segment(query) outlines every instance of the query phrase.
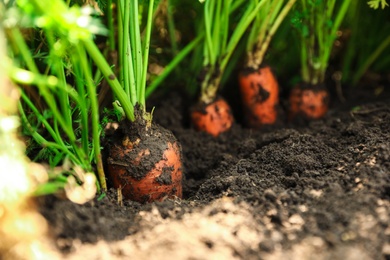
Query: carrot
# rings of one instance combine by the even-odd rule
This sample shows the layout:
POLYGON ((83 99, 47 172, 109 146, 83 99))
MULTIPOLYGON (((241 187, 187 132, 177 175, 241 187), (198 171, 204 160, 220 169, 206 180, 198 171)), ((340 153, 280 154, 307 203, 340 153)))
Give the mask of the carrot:
POLYGON ((231 109, 227 102, 221 98, 217 98, 212 102, 207 104, 203 103, 197 106, 191 111, 191 115, 192 123, 195 129, 205 132, 215 137, 224 132, 230 129, 234 121, 234 118, 232 114, 231 109))
POLYGON ((318 119, 323 117, 326 113, 328 111, 329 95, 328 91, 322 86, 314 86, 310 85, 299 85, 293 88, 290 94, 289 100, 290 104, 289 113, 289 117, 290 121, 296 118, 302 117, 302 118, 311 120, 312 119, 318 119))
POLYGON ((263 1, 246 1, 221 1, 223 0, 213 1, 205 1, 204 7, 203 26, 198 26, 199 30, 198 33, 205 35, 201 45, 199 45, 199 51, 203 51, 203 55, 194 55, 195 59, 200 58, 203 62, 197 64, 203 64, 202 77, 200 92, 200 101, 196 108, 192 110, 191 115, 193 126, 198 130, 206 132, 215 137, 231 128, 234 121, 230 107, 223 99, 218 99, 217 94, 219 89, 223 84, 223 77, 227 75, 226 69, 234 64, 237 60, 232 58, 234 52, 241 39, 259 11, 263 1))
POLYGON ((244 69, 239 76, 239 81, 240 89, 246 122, 249 127, 255 128, 259 128, 265 125, 272 125, 276 123, 278 119, 279 89, 278 83, 272 71, 269 66, 263 65, 264 58, 272 39, 285 18, 297 0, 271 0, 269 1, 260 1, 263 5, 257 13, 252 26, 249 32, 248 39, 246 43, 246 63, 244 69))
POLYGON ((120 189, 124 198, 143 203, 157 201, 161 201, 167 198, 177 197, 182 198, 182 170, 181 149, 180 145, 171 132, 156 125, 148 126, 145 124, 145 120, 137 118, 135 122, 124 121, 116 132, 116 136, 113 143, 109 146, 108 171, 108 175, 111 180, 114 187, 120 189))
POLYGON ((249 68, 242 71, 239 76, 239 81, 241 96, 247 123, 249 127, 258 128, 264 125, 270 125, 276 122, 278 115, 277 107, 279 102, 279 88, 278 83, 272 71, 268 65, 257 70, 249 68))

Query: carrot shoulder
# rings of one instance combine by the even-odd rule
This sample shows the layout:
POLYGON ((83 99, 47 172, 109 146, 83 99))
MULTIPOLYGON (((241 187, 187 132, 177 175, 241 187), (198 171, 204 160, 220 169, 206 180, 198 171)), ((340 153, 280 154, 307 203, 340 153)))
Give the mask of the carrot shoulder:
POLYGON ((277 107, 279 103, 279 85, 270 67, 266 66, 258 69, 259 70, 247 69, 241 72, 239 76, 239 80, 241 96, 247 123, 251 127, 258 128, 264 125, 270 125, 276 123, 278 116, 277 107))
POLYGON ((195 129, 205 132, 215 137, 226 131, 230 129, 234 121, 231 109, 227 102, 223 98, 218 98, 212 102, 208 104, 201 104, 197 106, 193 109, 191 113, 191 117, 192 123, 195 129))

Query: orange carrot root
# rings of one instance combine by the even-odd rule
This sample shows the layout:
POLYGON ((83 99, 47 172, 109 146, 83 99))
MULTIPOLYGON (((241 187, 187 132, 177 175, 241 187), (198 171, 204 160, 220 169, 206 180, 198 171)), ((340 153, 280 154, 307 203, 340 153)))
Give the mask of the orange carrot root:
POLYGON ((318 119, 324 117, 328 110, 329 96, 328 92, 325 88, 316 86, 306 87, 296 86, 291 91, 289 100, 290 104, 289 119, 292 120, 297 117, 301 116, 306 119, 318 119))
POLYGON ((198 131, 202 131, 207 133, 215 137, 226 131, 230 129, 234 121, 230 106, 228 104, 224 99, 218 98, 213 102, 209 104, 205 105, 203 103, 202 107, 198 107, 193 110, 191 114, 191 117, 193 125, 198 131))
MULTIPOLYGON (((126 137, 120 142, 116 142, 112 144, 109 151, 108 166, 108 173, 114 187, 120 188, 124 198, 143 203, 157 201, 161 201, 167 198, 177 197, 182 198, 182 172, 181 149, 177 141, 163 138, 167 131, 166 132, 157 134, 153 140, 147 144, 145 140, 138 139, 131 141, 126 137)), ((140 137, 150 136, 154 134, 156 130, 155 129, 140 137)))
POLYGON ((269 66, 258 68, 256 72, 255 70, 240 72, 239 78, 240 90, 246 118, 248 126, 255 128, 259 128, 264 125, 272 125, 277 121, 278 115, 277 107, 279 103, 279 88, 278 83, 272 71, 269 66))

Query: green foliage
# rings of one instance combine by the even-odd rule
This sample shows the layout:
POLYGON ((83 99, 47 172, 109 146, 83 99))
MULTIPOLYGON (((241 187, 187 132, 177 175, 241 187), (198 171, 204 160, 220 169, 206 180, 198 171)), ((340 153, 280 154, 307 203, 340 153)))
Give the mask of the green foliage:
POLYGON ((9 10, 13 13, 18 13, 18 18, 14 21, 9 17, 6 21, 11 49, 8 55, 18 62, 9 71, 10 78, 23 86, 21 89, 22 101, 19 105, 20 112, 24 129, 41 148, 36 154, 35 159, 47 161, 53 168, 68 158, 74 165, 80 165, 84 171, 89 172, 93 170, 93 164, 97 165, 97 173, 100 178, 102 188, 106 189, 105 181, 100 152, 99 117, 97 106, 96 91, 92 81, 93 69, 84 48, 79 44, 84 40, 92 38, 94 33, 102 33, 106 32, 98 19, 92 16, 94 12, 90 7, 67 6, 62 0, 50 1, 31 1, 19 0, 17 6, 9 10), (26 40, 21 33, 21 30, 34 30, 30 28, 24 28, 21 20, 28 19, 40 31, 42 43, 40 48, 46 48, 38 55, 33 55, 26 40))
POLYGON ((320 84, 324 82, 326 69, 327 69, 333 45, 337 37, 337 33, 347 11, 351 0, 338 1, 334 0, 301 0, 297 5, 291 22, 299 36, 301 53, 301 72, 303 81, 315 85, 320 84))
POLYGON ((345 42, 346 49, 341 58, 342 61, 341 66, 342 79, 344 83, 351 83, 355 85, 359 82, 363 75, 369 70, 379 73, 386 73, 390 64, 390 37, 388 34, 390 28, 389 9, 383 10, 378 10, 368 9, 364 2, 357 1, 353 3, 348 11, 345 25, 348 29, 343 32, 349 36, 345 42))
MULTIPOLYGON (((201 91, 203 100, 207 101, 213 98, 220 87, 241 59, 242 52, 253 53, 261 49, 255 63, 261 62, 273 37, 272 48, 267 52, 270 62, 276 64, 286 81, 296 81, 297 60, 301 59, 301 71, 303 80, 312 84, 323 83, 333 48, 343 21, 342 34, 349 35, 347 51, 335 54, 341 55, 343 80, 356 83, 368 69, 386 73, 390 64, 390 38, 388 34, 390 27, 387 10, 371 10, 387 7, 387 0, 362 1, 344 0, 297 0, 288 21, 282 22, 288 11, 287 4, 296 1, 256 0, 168 0, 164 1, 142 0, 79 0, 75 1, 53 0, 20 0, 3 2, 6 11, 2 24, 6 27, 9 44, 9 56, 14 63, 7 72, 13 81, 20 84, 22 99, 19 105, 24 136, 29 137, 28 153, 37 161, 45 161, 53 168, 68 160, 74 165, 79 165, 86 171, 96 171, 103 187, 104 174, 102 170, 100 154, 100 138, 109 122, 123 120, 123 115, 130 120, 134 120, 134 106, 139 103, 144 110, 146 99, 185 58, 188 65, 175 74, 172 84, 183 85, 182 80, 188 80, 186 85, 197 85, 200 73, 202 82, 201 91), (153 39, 152 26, 159 14, 154 9, 167 9, 168 36, 166 43, 160 43, 158 38, 153 39), (108 85, 114 94, 113 109, 99 108, 96 98, 98 87, 108 85), (157 75, 152 75, 148 72, 150 48, 156 62, 165 69, 157 75), (104 19, 93 7, 97 4, 104 14, 104 19), (118 60, 107 58, 112 53, 118 60), (160 57, 155 45, 162 49, 160 57), (294 28, 294 36, 290 29, 291 23, 294 28), (118 9, 111 9, 114 4, 118 9)), ((41 193, 50 192, 63 186, 69 173, 52 177, 50 184, 41 193)))
POLYGON ((377 9, 379 8, 379 5, 383 10, 387 5, 388 7, 388 4, 386 0, 370 0, 372 1, 368 1, 367 4, 368 4, 370 8, 377 9))
POLYGON ((202 80, 201 89, 201 101, 207 104, 211 102, 215 99, 217 91, 220 86, 221 80, 236 48, 241 39, 265 2, 260 0, 247 1, 239 0, 241 1, 206 0, 204 3, 203 27, 199 27, 200 32, 197 34, 205 33, 205 37, 203 41, 203 70, 205 74, 202 80), (243 14, 239 17, 238 24, 233 24, 233 17, 237 17, 236 11, 243 14), (243 8, 244 12, 239 8, 243 8))
MULTIPOLYGON (((270 1, 265 1, 265 3, 260 10, 257 15, 254 21, 250 30, 248 39, 247 44, 247 67, 251 67, 253 69, 258 69, 263 62, 264 57, 266 52, 267 51, 271 41, 277 30, 297 0, 290 0, 286 1, 282 0, 268 0, 270 1)), ((309 32, 300 32, 304 35, 309 32)))

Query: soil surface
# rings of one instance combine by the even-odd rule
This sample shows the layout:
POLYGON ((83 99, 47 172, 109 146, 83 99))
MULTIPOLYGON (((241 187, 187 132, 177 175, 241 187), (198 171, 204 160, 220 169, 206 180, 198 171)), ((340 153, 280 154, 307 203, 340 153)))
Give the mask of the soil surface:
POLYGON ((191 129, 187 116, 189 100, 174 92, 155 102, 154 121, 172 131, 182 145, 184 166, 183 199, 174 199, 148 204, 126 201, 123 206, 118 206, 115 189, 110 191, 105 198, 80 205, 52 196, 41 199, 41 211, 49 223, 52 240, 59 255, 68 259, 301 259, 390 259, 390 97, 385 93, 375 97, 369 90, 361 93, 355 90, 353 95, 346 95, 348 102, 342 105, 335 97, 328 115, 323 119, 299 126, 283 124, 274 129, 252 130, 241 126, 241 118, 236 115, 236 123, 232 130, 215 138, 191 129))

